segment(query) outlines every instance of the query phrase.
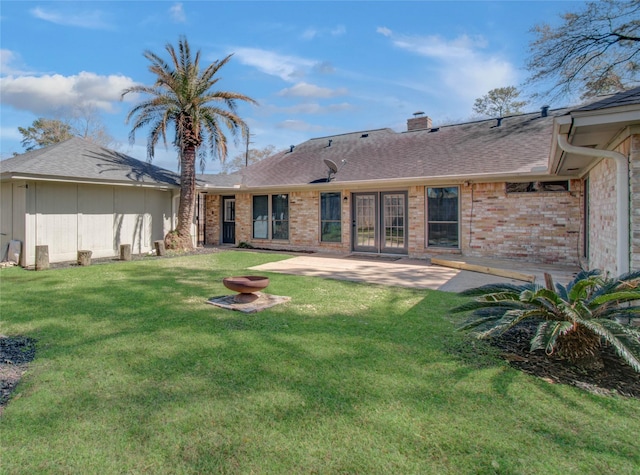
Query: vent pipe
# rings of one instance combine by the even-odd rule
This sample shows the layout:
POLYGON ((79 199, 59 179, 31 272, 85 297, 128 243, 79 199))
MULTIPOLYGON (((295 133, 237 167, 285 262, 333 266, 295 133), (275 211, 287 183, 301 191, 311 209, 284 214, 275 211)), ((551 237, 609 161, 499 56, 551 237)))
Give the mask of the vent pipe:
POLYGON ((541 107, 541 117, 547 117, 550 106, 546 105, 545 105, 541 107))

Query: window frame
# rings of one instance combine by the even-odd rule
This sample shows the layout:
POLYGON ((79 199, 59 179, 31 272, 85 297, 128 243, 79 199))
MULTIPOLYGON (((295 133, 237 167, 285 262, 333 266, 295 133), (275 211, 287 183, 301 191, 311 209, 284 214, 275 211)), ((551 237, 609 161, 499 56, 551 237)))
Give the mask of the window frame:
POLYGON ((454 185, 452 186, 425 186, 425 228, 425 243, 427 248, 450 249, 460 249, 461 243, 461 235, 460 231, 461 217, 460 194, 461 186, 454 185), (456 198, 457 202, 456 219, 455 221, 447 220, 432 220, 429 211, 429 191, 433 189, 456 189, 456 198), (455 225, 455 245, 450 246, 439 244, 431 244, 430 233, 430 228, 432 224, 455 225))
MULTIPOLYGON (((252 239, 261 240, 289 241, 290 235, 290 202, 288 193, 278 193, 274 194, 260 194, 252 195, 252 209, 251 213, 252 219, 252 239), (277 208, 276 201, 279 197, 281 200, 283 196, 285 199, 285 215, 279 219, 276 219, 274 209, 277 208), (256 199, 266 199, 266 215, 259 215, 261 219, 257 219, 255 214, 256 206, 256 199), (265 236, 256 236, 256 224, 259 223, 262 229, 266 223, 265 236), (274 237, 274 231, 283 229, 286 231, 286 237, 274 237)), ((264 209, 264 203, 260 206, 264 209)))
POLYGON ((342 243, 342 216, 343 212, 342 207, 342 192, 320 192, 319 201, 319 241, 325 243, 342 243), (339 214, 339 219, 323 219, 323 196, 330 196, 336 197, 337 195, 339 214), (333 240, 325 239, 323 231, 325 224, 331 224, 329 223, 338 224, 339 231, 337 240, 333 240))

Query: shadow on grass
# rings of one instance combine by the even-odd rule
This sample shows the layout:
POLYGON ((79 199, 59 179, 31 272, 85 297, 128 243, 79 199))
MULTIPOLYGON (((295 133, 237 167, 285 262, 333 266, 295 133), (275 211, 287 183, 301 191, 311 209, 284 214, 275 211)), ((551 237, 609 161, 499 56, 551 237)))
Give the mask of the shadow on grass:
MULTIPOLYGON (((487 348, 472 347, 444 316, 459 298, 445 293, 380 287, 302 277, 271 275, 270 293, 292 296, 292 302, 255 314, 242 314, 207 305, 208 297, 228 293, 221 280, 242 267, 223 266, 213 257, 203 262, 187 261, 185 266, 158 264, 105 265, 101 270, 68 269, 26 278, 14 274, 3 286, 3 318, 11 328, 37 338, 42 346, 32 380, 9 427, 18 424, 33 428, 33 443, 51 448, 57 435, 97 427, 121 434, 124 442, 143 454, 155 447, 169 463, 175 455, 188 470, 206 466, 233 471, 233 459, 263 456, 280 437, 290 435, 293 441, 284 451, 304 450, 305 444, 326 443, 336 451, 336 444, 356 444, 364 455, 382 443, 392 452, 409 451, 418 462, 430 447, 429 437, 412 437, 410 431, 427 433, 437 427, 443 444, 460 457, 473 457, 476 452, 517 460, 517 447, 503 447, 501 429, 518 443, 548 444, 567 455, 576 450, 640 463, 630 438, 604 437, 594 430, 575 435, 573 424, 587 428, 607 414, 622 418, 628 415, 629 403, 582 396, 520 375, 495 358, 487 348), (243 437, 258 440, 257 454, 249 455, 243 437), (188 440, 217 452, 204 464, 202 451, 188 440), (351 442, 361 436, 366 431, 374 442, 351 442), (556 424, 554 413, 562 413, 563 423, 556 424), (10 291, 28 284, 28 292, 10 291), (530 424, 532 433, 516 426, 530 424)), ((376 468, 376 461, 362 462, 368 470, 376 468)), ((136 460, 123 463, 123 468, 137 466, 136 460)))

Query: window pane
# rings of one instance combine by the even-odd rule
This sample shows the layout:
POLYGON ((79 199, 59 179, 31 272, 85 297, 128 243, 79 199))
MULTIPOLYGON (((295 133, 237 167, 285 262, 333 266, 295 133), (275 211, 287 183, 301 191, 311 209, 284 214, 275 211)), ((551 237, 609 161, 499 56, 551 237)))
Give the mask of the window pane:
POLYGON ((430 223, 428 226, 428 246, 447 247, 458 247, 458 223, 430 223))
POLYGON ((445 187, 441 188, 427 188, 428 234, 428 246, 445 247, 458 247, 459 243, 458 230, 459 192, 457 187, 445 187))
POLYGON ((268 196, 265 195, 261 196, 253 196, 253 237, 260 239, 268 239, 268 196))
POLYGON ((383 197, 385 234, 384 238, 385 240, 384 247, 389 248, 405 248, 404 235, 405 226, 404 222, 405 202, 405 194, 384 194, 383 197))
POLYGON ((234 222, 235 220, 235 199, 227 199, 225 200, 224 201, 225 205, 224 212, 224 221, 227 222, 234 222))
POLYGON ((449 187, 447 188, 428 188, 428 213, 429 221, 447 221, 458 222, 458 187, 449 187))
POLYGON ((272 239, 288 239, 289 235, 288 231, 289 227, 288 204, 288 194, 272 195, 272 216, 273 220, 272 227, 272 239))
POLYGON ((320 233, 322 242, 341 242, 341 193, 321 193, 321 231, 320 233))
POLYGON ((321 193, 321 221, 341 221, 341 193, 321 193))
POLYGON ((376 195, 360 195, 356 197, 356 244, 360 247, 375 247, 376 243, 376 195))
POLYGON ((341 222, 323 222, 321 226, 321 240, 324 242, 341 242, 341 222))

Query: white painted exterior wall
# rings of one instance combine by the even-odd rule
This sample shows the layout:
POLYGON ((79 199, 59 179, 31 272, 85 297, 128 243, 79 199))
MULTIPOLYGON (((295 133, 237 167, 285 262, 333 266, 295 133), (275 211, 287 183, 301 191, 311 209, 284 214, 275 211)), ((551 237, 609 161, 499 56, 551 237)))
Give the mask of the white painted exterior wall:
POLYGON ((132 253, 144 253, 153 249, 153 241, 162 239, 175 222, 172 201, 174 192, 142 187, 28 181, 21 183, 2 183, 1 195, 2 201, 2 215, 1 219, 3 252, 10 239, 17 239, 23 243, 23 266, 35 265, 35 249, 37 245, 48 245, 50 263, 75 260, 79 249, 91 251, 94 258, 118 256, 120 244, 132 244, 132 253))

